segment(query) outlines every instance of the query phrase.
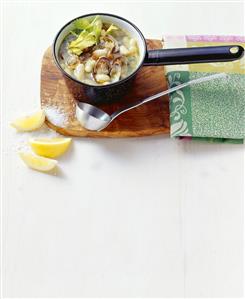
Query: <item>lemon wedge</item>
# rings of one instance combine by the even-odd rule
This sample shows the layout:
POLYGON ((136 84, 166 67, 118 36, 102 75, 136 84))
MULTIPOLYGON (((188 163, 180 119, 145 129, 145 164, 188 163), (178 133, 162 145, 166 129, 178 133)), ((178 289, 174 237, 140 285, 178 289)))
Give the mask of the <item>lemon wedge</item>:
POLYGON ((52 170, 56 167, 58 162, 55 160, 42 157, 34 155, 34 154, 27 152, 19 152, 19 155, 26 165, 31 168, 42 172, 48 172, 52 170))
POLYGON ((37 129, 41 127, 43 124, 45 120, 45 115, 44 110, 40 110, 35 113, 31 115, 21 118, 18 119, 11 123, 11 125, 19 131, 32 131, 37 129))
POLYGON ((69 147, 71 143, 71 138, 30 138, 29 142, 33 151, 38 155, 50 158, 54 158, 60 156, 66 152, 69 147))

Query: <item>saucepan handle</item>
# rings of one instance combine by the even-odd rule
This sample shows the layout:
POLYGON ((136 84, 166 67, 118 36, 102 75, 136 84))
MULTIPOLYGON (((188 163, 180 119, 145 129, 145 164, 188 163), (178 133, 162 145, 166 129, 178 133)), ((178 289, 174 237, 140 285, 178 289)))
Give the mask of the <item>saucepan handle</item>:
POLYGON ((244 54, 244 48, 239 45, 228 45, 226 46, 222 46, 200 47, 184 48, 166 49, 152 50, 148 50, 144 61, 144 65, 165 65, 188 64, 198 63, 219 62, 223 62, 236 60, 241 58, 244 54))

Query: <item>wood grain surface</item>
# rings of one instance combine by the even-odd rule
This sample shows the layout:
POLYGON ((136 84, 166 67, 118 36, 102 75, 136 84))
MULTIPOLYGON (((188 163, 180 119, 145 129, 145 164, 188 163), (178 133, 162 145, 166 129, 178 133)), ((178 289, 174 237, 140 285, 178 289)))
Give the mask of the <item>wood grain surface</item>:
MULTIPOLYGON (((47 125, 61 134, 69 136, 92 137, 136 137, 163 134, 169 134, 169 97, 165 96, 136 108, 121 115, 116 119, 106 128, 100 132, 89 131, 83 128, 76 119, 75 112, 75 106, 76 100, 82 101, 83 95, 80 87, 71 80, 64 77, 53 61, 51 47, 49 47, 44 54, 42 62, 41 77, 41 105, 43 109, 53 107, 57 108, 65 114, 66 120, 64 127, 57 126, 49 120, 46 120, 47 125)), ((167 89, 167 83, 164 74, 164 67, 160 66, 149 66, 142 67, 132 85, 132 87, 120 102, 104 106, 97 106, 103 108, 106 112, 110 113, 121 107, 127 103, 142 99, 167 89)), ((147 40, 147 45, 148 49, 153 49, 162 48, 161 40, 147 40)))

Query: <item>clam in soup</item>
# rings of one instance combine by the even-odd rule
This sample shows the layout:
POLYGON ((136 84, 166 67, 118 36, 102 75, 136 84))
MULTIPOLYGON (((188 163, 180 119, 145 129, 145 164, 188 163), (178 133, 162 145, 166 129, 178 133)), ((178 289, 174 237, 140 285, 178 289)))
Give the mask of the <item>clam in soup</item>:
POLYGON ((74 28, 65 38, 61 44, 59 51, 59 61, 64 71, 76 79, 84 83, 91 85, 104 85, 116 82, 127 77, 138 67, 139 57, 139 51, 137 41, 133 38, 131 38, 128 32, 111 23, 103 22, 99 15, 91 19, 85 18, 78 19, 73 22, 74 28))

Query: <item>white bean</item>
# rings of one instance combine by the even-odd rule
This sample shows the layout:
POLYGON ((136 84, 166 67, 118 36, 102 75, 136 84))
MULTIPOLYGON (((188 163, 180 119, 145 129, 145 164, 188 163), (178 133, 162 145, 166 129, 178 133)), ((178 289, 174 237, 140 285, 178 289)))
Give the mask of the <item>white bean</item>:
POLYGON ((84 79, 83 82, 90 85, 98 85, 98 83, 92 80, 88 79, 84 79))
POLYGON ((91 72, 95 64, 95 60, 91 59, 89 59, 85 64, 85 71, 89 73, 91 72))
POLYGON ((102 74, 96 74, 95 78, 97 82, 102 83, 110 81, 110 77, 108 75, 102 74))
POLYGON ((130 47, 137 47, 137 43, 136 39, 132 38, 131 37, 129 44, 130 47))
POLYGON ((84 64, 78 64, 75 69, 74 72, 75 77, 79 80, 83 80, 85 75, 84 72, 84 64))
POLYGON ((129 53, 128 49, 123 45, 121 45, 119 49, 120 50, 120 54, 123 55, 128 55, 129 53))
POLYGON ((108 52, 108 49, 104 48, 106 49, 98 49, 93 52, 93 56, 97 58, 101 57, 102 56, 106 56, 108 52))

